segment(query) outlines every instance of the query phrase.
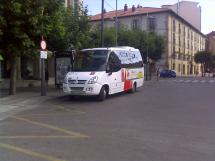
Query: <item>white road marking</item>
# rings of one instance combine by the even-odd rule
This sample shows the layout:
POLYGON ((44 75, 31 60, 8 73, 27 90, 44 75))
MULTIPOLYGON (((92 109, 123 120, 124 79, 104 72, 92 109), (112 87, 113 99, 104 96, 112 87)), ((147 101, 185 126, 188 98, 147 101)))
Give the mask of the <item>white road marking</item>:
POLYGON ((195 81, 191 81, 194 83, 200 82, 197 80, 193 80, 195 81))
POLYGON ((206 82, 206 80, 202 80, 199 82, 204 83, 206 82))
POLYGON ((188 83, 192 81, 191 80, 187 80, 184 82, 188 83))
POLYGON ((210 80, 209 83, 215 83, 215 80, 210 80))

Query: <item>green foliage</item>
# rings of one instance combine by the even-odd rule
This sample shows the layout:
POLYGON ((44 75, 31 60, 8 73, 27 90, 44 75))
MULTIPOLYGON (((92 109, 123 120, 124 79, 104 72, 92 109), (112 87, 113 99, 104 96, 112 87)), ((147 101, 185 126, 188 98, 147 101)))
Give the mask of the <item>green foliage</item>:
MULTIPOLYGON (((147 49, 148 51, 148 57, 153 60, 156 61, 160 59, 164 49, 164 38, 152 32, 148 33, 144 32, 146 31, 138 30, 129 30, 125 28, 121 28, 118 32, 118 46, 131 46, 139 49, 142 54, 144 58, 144 60, 146 60, 147 54, 147 49)), ((104 31, 104 46, 107 47, 115 46, 115 28, 105 28, 104 31)), ((97 30, 96 30, 91 33, 91 37, 93 40, 93 47, 99 47, 100 43, 100 29, 99 29, 97 30)))
POLYGON ((204 76, 205 71, 206 72, 214 71, 215 69, 215 55, 212 54, 212 53, 205 51, 201 51, 197 53, 196 53, 194 57, 195 62, 199 64, 201 64, 202 68, 202 73, 204 76))
POLYGON ((83 13, 78 16, 77 15, 77 11, 73 11, 73 8, 67 8, 65 14, 65 19, 66 35, 65 39, 67 42, 68 48, 75 49, 80 49, 88 47, 91 42, 90 31, 90 27, 89 20, 87 15, 87 11, 86 9, 82 11, 83 10, 79 11, 83 13))
POLYGON ((0 53, 0 61, 4 60, 3 59, 2 55, 0 53))
POLYGON ((26 56, 38 54, 38 50, 40 49, 40 41, 43 37, 47 42, 48 50, 54 51, 59 50, 65 50, 71 47, 76 49, 82 48, 88 45, 90 41, 90 37, 89 30, 90 30, 89 21, 87 17, 87 10, 82 11, 78 10, 75 14, 72 10, 64 8, 64 0, 0 0, 0 48, 9 62, 11 66, 11 76, 13 92, 14 93, 15 80, 16 70, 15 63, 16 65, 16 58, 22 56, 26 56), (80 16, 77 14, 79 11, 85 14, 80 16))
POLYGON ((195 62, 197 63, 204 64, 210 61, 211 57, 211 54, 205 51, 201 51, 197 53, 196 53, 194 57, 195 62))

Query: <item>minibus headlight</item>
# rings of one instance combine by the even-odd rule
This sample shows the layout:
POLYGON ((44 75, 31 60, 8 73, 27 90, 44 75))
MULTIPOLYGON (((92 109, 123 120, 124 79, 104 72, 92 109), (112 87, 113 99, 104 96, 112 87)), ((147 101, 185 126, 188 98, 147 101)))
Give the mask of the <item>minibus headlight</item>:
POLYGON ((96 76, 92 77, 88 82, 88 84, 93 84, 97 83, 98 77, 96 76))

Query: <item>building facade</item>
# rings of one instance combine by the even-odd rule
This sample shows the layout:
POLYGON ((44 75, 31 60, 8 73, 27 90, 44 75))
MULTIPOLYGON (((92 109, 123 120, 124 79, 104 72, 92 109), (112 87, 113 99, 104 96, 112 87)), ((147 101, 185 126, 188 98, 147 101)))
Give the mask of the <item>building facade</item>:
POLYGON ((75 7, 79 5, 81 2, 81 0, 65 0, 65 7, 71 6, 75 7))
POLYGON ((184 1, 182 1, 172 5, 163 5, 162 8, 167 8, 173 10, 173 11, 184 19, 200 31, 201 31, 201 7, 200 7, 198 2, 184 1))
MULTIPOLYGON (((125 5, 123 10, 118 10, 118 19, 117 17, 119 28, 121 26, 125 26, 129 29, 133 29, 137 28, 142 30, 155 32, 164 37, 166 44, 165 51, 162 56, 162 59, 158 62, 159 68, 166 68, 171 69, 176 71, 177 75, 181 75, 200 74, 200 65, 194 63, 194 55, 199 51, 205 50, 205 45, 206 37, 198 29, 194 27, 188 22, 170 9, 164 8, 159 8, 141 7, 141 6, 129 8, 125 5)), ((105 27, 115 27, 115 21, 114 21, 116 13, 115 11, 112 11, 105 13, 104 18, 105 19, 104 24, 105 27)), ((101 21, 101 14, 99 14, 91 17, 92 29, 100 27, 101 21)))
POLYGON ((207 35, 206 50, 210 52, 214 55, 215 55, 215 31, 210 32, 212 33, 207 34, 207 35))

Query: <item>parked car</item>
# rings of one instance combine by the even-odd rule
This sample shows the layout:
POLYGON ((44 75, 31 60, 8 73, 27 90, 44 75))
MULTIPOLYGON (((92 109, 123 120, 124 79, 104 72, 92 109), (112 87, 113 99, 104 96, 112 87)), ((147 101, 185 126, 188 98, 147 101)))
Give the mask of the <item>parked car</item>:
POLYGON ((175 78, 176 76, 176 72, 172 70, 166 69, 164 71, 163 69, 160 73, 160 77, 167 78, 175 78))

